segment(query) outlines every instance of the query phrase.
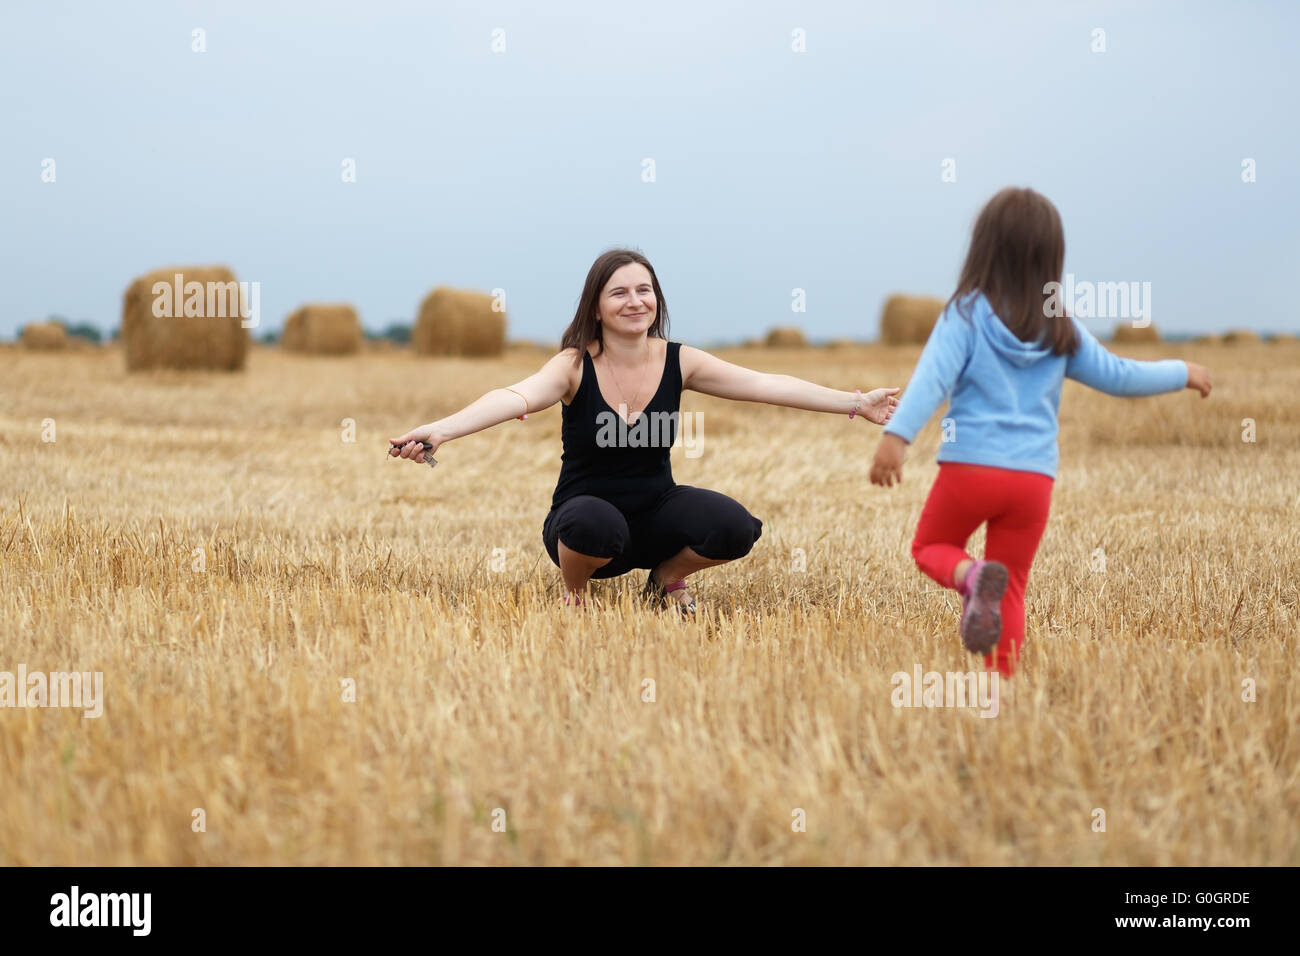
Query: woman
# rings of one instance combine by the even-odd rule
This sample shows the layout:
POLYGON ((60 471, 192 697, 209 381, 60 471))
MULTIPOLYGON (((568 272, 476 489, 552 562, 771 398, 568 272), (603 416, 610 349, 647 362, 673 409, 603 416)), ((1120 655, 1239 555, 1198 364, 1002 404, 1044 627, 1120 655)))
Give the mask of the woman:
POLYGON ((897 405, 899 388, 879 388, 865 394, 833 390, 786 375, 756 372, 667 339, 669 324, 666 303, 652 265, 638 252, 616 248, 599 256, 590 270, 573 320, 562 337, 562 350, 537 372, 510 387, 492 390, 459 412, 390 440, 390 456, 419 461, 446 442, 562 402, 562 468, 542 534, 545 547, 565 579, 565 604, 580 604, 590 578, 610 578, 638 568, 650 571, 644 592, 662 604, 693 615, 696 606, 684 580, 695 572, 745 556, 761 534, 762 522, 731 498, 712 491, 674 484, 670 466, 670 448, 676 436, 681 390, 688 389, 723 398, 861 416, 883 426, 897 405))

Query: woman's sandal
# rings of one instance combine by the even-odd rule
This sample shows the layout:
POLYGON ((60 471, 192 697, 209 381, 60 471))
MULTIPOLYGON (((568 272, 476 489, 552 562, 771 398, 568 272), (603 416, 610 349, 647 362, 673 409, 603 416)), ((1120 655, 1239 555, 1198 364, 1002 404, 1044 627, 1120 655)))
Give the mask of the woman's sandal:
POLYGON ((659 585, 654 578, 653 569, 649 574, 642 596, 654 601, 663 607, 673 604, 683 616, 695 616, 697 608, 695 600, 692 596, 686 603, 670 599, 669 595, 677 591, 684 590, 687 586, 685 580, 680 580, 664 585, 659 585))

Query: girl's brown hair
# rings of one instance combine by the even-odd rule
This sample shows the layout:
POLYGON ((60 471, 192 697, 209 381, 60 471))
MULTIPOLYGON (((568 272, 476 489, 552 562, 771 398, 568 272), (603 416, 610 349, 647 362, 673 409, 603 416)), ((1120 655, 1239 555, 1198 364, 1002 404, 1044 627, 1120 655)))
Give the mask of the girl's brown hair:
POLYGON ((1079 346, 1073 323, 1059 299, 1065 247, 1060 213, 1048 199, 1032 189, 1008 187, 995 194, 983 208, 974 226, 970 247, 956 290, 949 302, 959 301, 971 293, 982 292, 998 317, 1020 341, 1047 344, 1055 355, 1073 355, 1079 346))
POLYGON ((656 316, 647 333, 650 337, 667 338, 669 326, 667 306, 655 271, 648 260, 639 251, 619 248, 610 250, 600 255, 590 268, 572 321, 563 334, 560 349, 574 348, 579 351, 579 360, 593 340, 598 344, 597 356, 603 349, 603 326, 598 320, 600 295, 615 271, 625 265, 635 263, 644 266, 650 274, 653 291, 656 299, 656 316))

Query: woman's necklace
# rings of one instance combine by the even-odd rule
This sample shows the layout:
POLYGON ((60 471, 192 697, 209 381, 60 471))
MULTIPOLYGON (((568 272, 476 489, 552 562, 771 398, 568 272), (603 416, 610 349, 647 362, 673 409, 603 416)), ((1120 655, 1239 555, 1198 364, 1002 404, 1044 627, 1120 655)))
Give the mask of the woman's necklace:
MULTIPOLYGON (((631 417, 636 417, 632 415, 632 409, 635 403, 644 387, 644 381, 643 379, 631 403, 627 402, 625 390, 622 387, 617 376, 614 372, 614 366, 612 362, 607 359, 610 368, 611 376, 614 380, 620 396, 624 401, 624 405, 631 417)), ((646 342, 646 353, 648 358, 650 352, 649 341, 647 337, 646 342)), ((630 418, 624 418, 625 424, 630 424, 630 418)), ((641 364, 642 370, 644 367, 644 360, 641 364)))

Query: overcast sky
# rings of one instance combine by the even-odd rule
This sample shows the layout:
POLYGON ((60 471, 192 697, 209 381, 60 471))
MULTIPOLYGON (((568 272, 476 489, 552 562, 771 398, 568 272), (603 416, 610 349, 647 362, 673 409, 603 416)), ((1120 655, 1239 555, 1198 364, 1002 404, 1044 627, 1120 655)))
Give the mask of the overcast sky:
POLYGON ((658 269, 676 339, 702 344, 755 336, 774 324, 801 324, 813 338, 875 337, 882 300, 893 291, 949 295, 979 206, 1002 185, 1030 185, 1054 200, 1065 219, 1068 270, 1079 280, 1151 282, 1151 317, 1164 332, 1300 329, 1292 291, 1300 265, 1299 3, 1272 3, 671 2, 637 3, 173 2, 63 3, 5 3, 0 32, 0 206, 3 210, 1 336, 51 313, 109 328, 119 324, 122 292, 133 277, 162 265, 224 263, 261 287, 262 329, 280 327, 287 313, 305 301, 351 301, 371 329, 410 319, 435 284, 506 290, 512 337, 559 341, 593 258, 612 244, 639 247, 658 269), (805 289, 807 312, 791 312, 793 289, 805 289), (795 30, 806 31, 806 52, 794 51, 795 30), (1242 182, 1248 158, 1257 181, 1242 182), (356 182, 342 181, 351 158, 356 182))

